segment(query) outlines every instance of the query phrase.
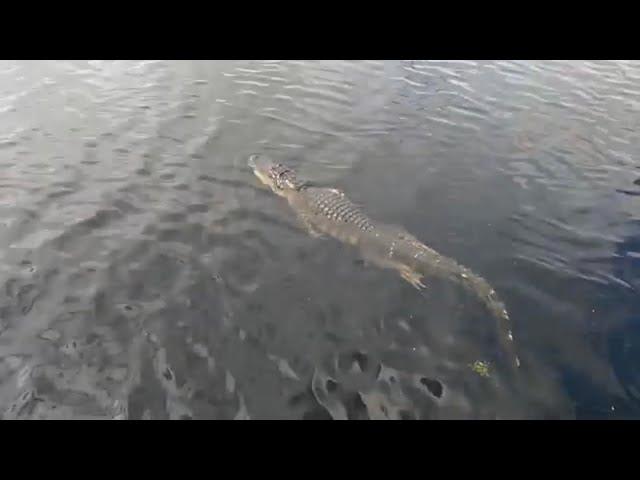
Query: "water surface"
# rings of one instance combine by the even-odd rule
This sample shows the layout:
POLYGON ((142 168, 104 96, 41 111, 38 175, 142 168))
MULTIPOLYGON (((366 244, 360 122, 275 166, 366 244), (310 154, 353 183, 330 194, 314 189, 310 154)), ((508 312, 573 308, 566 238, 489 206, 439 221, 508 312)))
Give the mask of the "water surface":
POLYGON ((638 418, 640 411, 640 301, 640 181, 639 145, 640 67, 636 62, 304 61, 5 61, 0 63, 0 408, 1 418, 638 418), (522 367, 516 376, 507 371, 493 322, 478 303, 446 282, 434 282, 421 294, 392 273, 364 266, 356 251, 337 242, 307 236, 284 201, 262 188, 247 167, 248 155, 263 151, 286 162, 311 181, 340 188, 377 220, 404 226, 422 241, 487 278, 507 303, 522 367))

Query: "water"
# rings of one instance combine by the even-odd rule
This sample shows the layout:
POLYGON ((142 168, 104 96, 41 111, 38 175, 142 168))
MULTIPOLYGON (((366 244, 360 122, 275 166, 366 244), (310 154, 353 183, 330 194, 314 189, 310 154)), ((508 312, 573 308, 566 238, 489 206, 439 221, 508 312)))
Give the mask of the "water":
POLYGON ((0 412, 3 418, 634 418, 640 417, 640 305, 636 292, 640 284, 640 162, 637 158, 640 126, 640 65, 633 62, 238 61, 234 62, 105 61, 9 62, 0 63, 0 412), (356 251, 331 239, 313 239, 301 229, 287 203, 261 187, 246 165, 249 154, 264 151, 298 169, 300 176, 342 189, 374 219, 403 226, 427 244, 486 277, 508 304, 522 368, 514 375, 506 368, 494 325, 476 301, 445 282, 434 282, 422 295, 392 273, 363 265, 356 251))

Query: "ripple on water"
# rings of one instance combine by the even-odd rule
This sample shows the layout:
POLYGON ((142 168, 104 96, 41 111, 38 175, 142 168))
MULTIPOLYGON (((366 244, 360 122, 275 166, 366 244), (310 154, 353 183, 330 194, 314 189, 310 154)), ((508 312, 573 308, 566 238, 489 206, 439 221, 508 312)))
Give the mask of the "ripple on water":
POLYGON ((632 301, 637 210, 639 69, 635 62, 451 61, 237 61, 229 62, 116 61, 6 62, 0 65, 0 407, 1 418, 498 418, 572 415, 567 396, 576 404, 593 404, 593 398, 555 382, 570 364, 605 397, 635 397, 637 380, 623 364, 633 364, 632 301), (522 390, 491 366, 489 378, 475 374, 468 365, 485 360, 489 343, 472 335, 484 322, 464 323, 475 314, 447 289, 433 285, 426 304, 392 274, 367 267, 336 242, 308 238, 284 200, 259 187, 245 165, 248 154, 264 150, 286 160, 315 182, 336 185, 392 223, 412 225, 416 235, 464 261, 502 286, 514 313, 515 335, 527 364, 522 390), (622 387, 607 383, 610 361, 622 387), (607 342, 617 351, 609 357, 599 347, 607 342))

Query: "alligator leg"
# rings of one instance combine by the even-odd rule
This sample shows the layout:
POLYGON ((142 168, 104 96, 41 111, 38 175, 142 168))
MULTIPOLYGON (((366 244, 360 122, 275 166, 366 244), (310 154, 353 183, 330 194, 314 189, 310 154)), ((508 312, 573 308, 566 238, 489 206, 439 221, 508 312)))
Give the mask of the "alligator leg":
POLYGON ((315 228, 308 219, 305 215, 300 214, 298 216, 301 225, 304 230, 311 236, 315 238, 320 238, 324 237, 324 234, 315 228))
POLYGON ((422 283, 423 275, 420 274, 407 267, 404 266, 399 269, 401 277, 409 283, 415 288, 419 290, 426 288, 426 285, 422 283))

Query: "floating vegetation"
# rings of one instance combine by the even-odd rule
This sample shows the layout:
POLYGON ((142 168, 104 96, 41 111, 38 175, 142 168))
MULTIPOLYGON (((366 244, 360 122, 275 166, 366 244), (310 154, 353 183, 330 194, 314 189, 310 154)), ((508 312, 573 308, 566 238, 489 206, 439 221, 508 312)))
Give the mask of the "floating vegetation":
POLYGON ((489 371, 489 363, 481 361, 480 362, 479 360, 468 366, 473 370, 473 371, 482 377, 488 377, 490 376, 489 371))

